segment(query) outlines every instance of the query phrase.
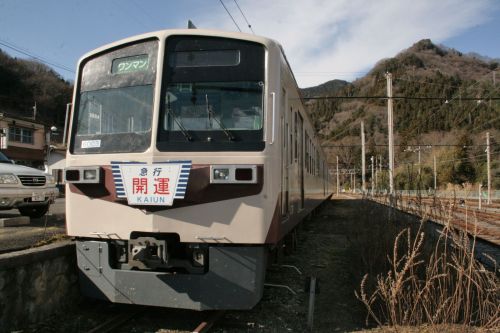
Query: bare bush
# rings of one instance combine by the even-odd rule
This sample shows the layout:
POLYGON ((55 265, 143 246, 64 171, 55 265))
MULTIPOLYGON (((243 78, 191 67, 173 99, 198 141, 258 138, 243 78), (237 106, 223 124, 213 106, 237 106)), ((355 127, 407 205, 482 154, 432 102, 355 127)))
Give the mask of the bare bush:
POLYGON ((373 293, 367 292, 368 274, 363 277, 359 292, 355 291, 356 296, 365 306, 368 312, 367 321, 371 318, 380 326, 387 325, 392 327, 429 325, 437 329, 444 324, 459 324, 465 328, 475 326, 487 329, 500 327, 500 291, 498 275, 488 270, 473 257, 476 243, 476 233, 472 231, 472 236, 451 226, 449 218, 427 256, 423 248, 425 235, 422 221, 417 233, 412 235, 410 228, 401 231, 394 240, 393 252, 389 259, 391 269, 385 274, 377 275, 373 293))

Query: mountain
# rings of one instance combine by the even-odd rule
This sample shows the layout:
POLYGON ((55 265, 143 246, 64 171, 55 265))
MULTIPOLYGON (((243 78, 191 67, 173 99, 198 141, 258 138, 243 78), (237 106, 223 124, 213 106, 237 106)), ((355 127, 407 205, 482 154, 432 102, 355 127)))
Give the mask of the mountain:
POLYGON ((66 104, 71 102, 72 90, 72 85, 59 76, 57 73, 47 66, 37 61, 12 58, 6 53, 0 50, 0 113, 8 114, 20 117, 33 117, 33 107, 36 102, 37 112, 37 120, 49 126, 55 125, 61 129, 64 125, 64 121, 66 104))
POLYGON ((324 83, 317 86, 301 89, 302 95, 307 98, 317 96, 329 96, 336 93, 350 83, 343 80, 339 80, 335 79, 324 83))
MULTIPOLYGON (((393 80, 393 96, 407 97, 394 100, 394 124, 397 161, 401 172, 406 172, 407 161, 414 163, 417 154, 411 149, 411 145, 429 146, 436 143, 456 145, 462 142, 469 142, 467 154, 477 170, 483 170, 481 162, 484 156, 484 146, 472 147, 485 143, 485 131, 491 131, 493 137, 500 138, 500 102, 488 98, 500 96, 499 83, 494 86, 493 81, 500 81, 499 62, 476 56, 465 55, 456 50, 436 45, 428 39, 424 39, 399 53, 395 57, 379 61, 367 75, 353 82, 341 86, 325 84, 303 90, 307 108, 324 145, 341 147, 329 149, 330 161, 335 161, 335 156, 339 156, 346 167, 360 167, 360 122, 364 120, 367 146, 367 156, 386 156, 387 132, 387 102, 385 98, 351 99, 306 99, 312 96, 386 96, 387 83, 385 73, 391 72, 393 80)), ((455 179, 451 179, 451 172, 441 180, 445 182, 482 181, 484 172, 479 171, 466 177, 458 177, 455 173, 455 179)), ((442 149, 432 148, 432 153, 452 161, 460 153, 450 146, 442 149)), ((432 166, 430 147, 423 157, 426 164, 432 166)))

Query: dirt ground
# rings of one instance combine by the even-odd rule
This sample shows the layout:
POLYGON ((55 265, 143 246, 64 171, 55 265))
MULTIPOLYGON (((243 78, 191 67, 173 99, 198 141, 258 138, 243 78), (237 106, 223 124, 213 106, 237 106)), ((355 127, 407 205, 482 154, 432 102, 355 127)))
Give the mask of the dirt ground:
MULTIPOLYGON (((298 231, 298 247, 292 254, 283 258, 283 265, 291 265, 297 267, 302 274, 287 266, 274 266, 269 269, 266 279, 267 283, 286 285, 296 292, 296 296, 285 288, 268 287, 260 304, 250 312, 230 312, 225 317, 233 321, 246 322, 254 331, 273 332, 303 332, 307 330, 308 299, 310 294, 304 290, 306 285, 307 278, 314 276, 319 282, 319 292, 316 296, 313 327, 315 332, 321 332, 350 331, 362 328, 364 323, 364 310, 359 302, 355 299, 353 290, 359 285, 357 276, 353 276, 351 267, 352 259, 351 243, 354 238, 351 234, 352 226, 358 223, 356 216, 360 210, 360 202, 356 200, 329 201, 319 210, 317 214, 305 222, 298 231)), ((222 323, 216 332, 247 332, 247 329, 229 330, 222 323)))
MULTIPOLYGON (((389 222, 388 210, 376 204, 361 200, 331 200, 323 205, 316 214, 302 224, 297 233, 297 246, 291 255, 284 256, 280 265, 272 265, 267 272, 266 283, 284 285, 291 289, 276 287, 265 287, 263 299, 255 308, 249 311, 228 311, 211 331, 216 332, 308 332, 307 318, 309 293, 305 291, 307 278, 313 276, 319 280, 319 292, 316 296, 313 327, 312 332, 356 332, 371 329, 365 324, 366 312, 362 304, 355 298, 354 290, 359 290, 360 281, 365 273, 373 275, 385 271, 386 253, 392 246, 394 236, 404 225, 389 222)), ((143 311, 115 331, 120 332, 191 332, 203 317, 203 313, 190 311, 118 305, 94 301, 85 300, 72 311, 50 318, 44 323, 31 327, 23 332, 85 332, 111 316, 122 311, 143 311)), ((379 329, 375 332, 385 331, 379 329)))

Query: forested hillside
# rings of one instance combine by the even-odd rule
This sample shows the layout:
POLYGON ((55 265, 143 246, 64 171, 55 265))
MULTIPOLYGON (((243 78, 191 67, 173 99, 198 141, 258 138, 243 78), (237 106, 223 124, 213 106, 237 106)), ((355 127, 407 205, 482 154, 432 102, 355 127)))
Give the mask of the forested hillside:
POLYGON ((64 124, 65 111, 67 103, 71 102, 72 88, 71 84, 63 79, 55 72, 45 65, 36 61, 13 58, 0 49, 0 113, 4 113, 24 117, 33 117, 33 107, 36 102, 37 110, 36 119, 41 122, 49 126, 55 125, 62 128, 64 124))
MULTIPOLYGON (((329 150, 331 163, 338 154, 344 169, 360 168, 360 122, 364 120, 367 145, 367 157, 381 155, 387 162, 387 102, 385 98, 351 99, 308 99, 313 91, 318 93, 313 96, 347 97, 364 96, 387 96, 386 71, 393 74, 393 96, 402 97, 394 100, 394 123, 396 151, 396 164, 401 187, 408 187, 408 178, 415 178, 413 172, 408 171, 409 164, 416 171, 416 147, 420 146, 425 187, 432 187, 432 156, 436 154, 441 161, 454 161, 447 164, 443 162, 437 167, 441 171, 438 176, 441 184, 483 181, 485 177, 484 156, 485 132, 489 131, 498 142, 500 131, 500 101, 494 98, 500 96, 500 74, 498 61, 485 61, 477 57, 465 55, 455 50, 433 44, 430 40, 422 40, 393 58, 382 60, 364 77, 342 87, 335 85, 329 90, 316 88, 330 86, 325 84, 303 90, 308 109, 324 145, 335 146, 329 150)), ((492 140, 495 153, 498 149, 496 141, 492 140)), ((500 184, 500 178, 495 180, 500 184)))
POLYGON ((324 83, 317 86, 302 89, 302 94, 305 98, 317 96, 330 96, 340 91, 347 86, 349 82, 342 80, 333 80, 324 83))

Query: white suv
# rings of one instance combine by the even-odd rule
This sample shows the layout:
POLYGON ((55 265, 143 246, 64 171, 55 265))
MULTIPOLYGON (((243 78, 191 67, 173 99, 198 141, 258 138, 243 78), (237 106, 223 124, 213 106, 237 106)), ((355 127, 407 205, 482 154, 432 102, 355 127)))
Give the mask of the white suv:
POLYGON ((54 178, 50 175, 36 169, 20 165, 16 165, 3 154, 0 151, 0 210, 5 210, 17 208, 22 215, 37 218, 43 216, 48 211, 50 203, 53 203, 59 192, 55 185, 54 178))

